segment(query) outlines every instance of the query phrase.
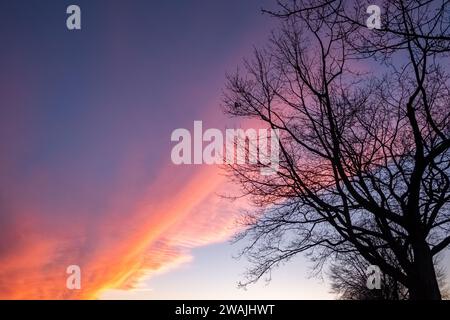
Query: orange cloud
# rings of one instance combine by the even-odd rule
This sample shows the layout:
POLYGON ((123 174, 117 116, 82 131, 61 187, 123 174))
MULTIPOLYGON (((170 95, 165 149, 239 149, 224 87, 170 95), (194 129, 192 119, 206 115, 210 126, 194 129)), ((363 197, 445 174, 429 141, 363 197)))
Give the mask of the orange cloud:
POLYGON ((95 218, 88 215, 82 215, 67 219, 57 219, 54 213, 47 215, 35 207, 20 204, 13 210, 15 218, 6 222, 11 234, 1 238, 11 242, 0 254, 0 299, 97 299, 101 293, 109 289, 133 289, 141 278, 189 260, 189 250, 202 245, 225 240, 235 231, 233 224, 235 210, 231 209, 231 203, 218 197, 217 193, 226 183, 226 179, 217 167, 197 167, 193 173, 185 173, 195 167, 183 168, 169 165, 143 194, 140 199, 127 199, 126 183, 119 187, 117 196, 113 199, 108 212, 102 214, 95 218), (73 264, 81 266, 81 290, 71 290, 66 288, 66 266, 73 264))

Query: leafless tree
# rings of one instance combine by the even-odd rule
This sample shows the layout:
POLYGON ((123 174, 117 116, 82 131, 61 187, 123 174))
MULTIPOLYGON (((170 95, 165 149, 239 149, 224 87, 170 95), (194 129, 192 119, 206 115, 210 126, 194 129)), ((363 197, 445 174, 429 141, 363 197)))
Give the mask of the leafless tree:
POLYGON ((230 177, 241 185, 243 194, 253 201, 256 209, 243 214, 241 222, 247 227, 236 239, 247 238, 248 244, 242 252, 251 262, 244 285, 253 282, 270 273, 271 269, 299 253, 306 252, 319 270, 328 261, 357 252, 368 263, 379 266, 383 273, 408 289, 410 299, 442 299, 432 259, 450 245, 449 117, 450 95, 449 85, 450 9, 449 1, 388 0, 382 4, 382 29, 369 30, 365 25, 367 3, 353 1, 309 0, 280 3, 279 10, 269 12, 280 20, 280 27, 273 34, 267 47, 255 50, 254 58, 244 61, 243 69, 228 77, 223 109, 231 116, 255 119, 268 127, 279 130, 280 150, 280 168, 274 175, 262 176, 259 171, 266 163, 230 165, 230 177))
MULTIPOLYGON (((328 275, 331 285, 331 292, 337 295, 338 298, 344 300, 406 300, 409 296, 408 289, 394 278, 385 274, 381 274, 380 289, 372 289, 368 287, 367 282, 369 278, 368 270, 369 264, 357 252, 345 255, 340 255, 337 259, 332 262, 328 275)), ((439 265, 442 260, 435 258, 435 266, 438 284, 443 299, 449 299, 449 291, 447 286, 445 269, 439 265)))

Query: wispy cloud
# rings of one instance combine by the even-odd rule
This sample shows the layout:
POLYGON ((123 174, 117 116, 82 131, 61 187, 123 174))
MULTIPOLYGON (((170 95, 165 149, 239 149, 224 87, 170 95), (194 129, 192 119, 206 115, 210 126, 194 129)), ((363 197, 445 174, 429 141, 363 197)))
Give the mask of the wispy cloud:
MULTIPOLYGON (((189 249, 227 239, 233 233, 236 210, 231 209, 232 203, 218 197, 217 193, 227 182, 217 167, 202 168, 189 175, 187 180, 181 181, 176 178, 177 168, 168 166, 155 181, 151 183, 141 199, 137 199, 130 205, 119 205, 121 211, 113 210, 102 213, 96 218, 81 214, 78 219, 59 220, 55 223, 47 220, 55 218, 55 214, 44 214, 23 208, 23 215, 15 211, 14 219, 1 228, 10 231, 2 234, 3 243, 9 239, 10 247, 3 251, 0 260, 0 298, 13 299, 55 299, 98 298, 100 293, 109 289, 139 289, 137 285, 139 280, 153 274, 178 265, 190 260, 189 249), (79 264, 82 271, 82 290, 70 290, 65 287, 66 279, 65 269, 70 264, 79 264), (176 183, 177 187, 173 189, 169 188, 172 183, 176 183)), ((126 182, 123 189, 118 190, 121 198, 126 199, 126 182)), ((179 179, 187 178, 181 174, 179 179)))

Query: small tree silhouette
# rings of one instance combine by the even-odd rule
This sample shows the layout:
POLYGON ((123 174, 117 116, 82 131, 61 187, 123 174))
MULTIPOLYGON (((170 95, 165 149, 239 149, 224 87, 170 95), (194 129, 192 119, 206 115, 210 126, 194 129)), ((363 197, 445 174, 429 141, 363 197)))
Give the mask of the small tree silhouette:
MULTIPOLYGON (((381 289, 369 289, 367 285, 368 275, 367 273, 369 265, 358 253, 351 253, 346 255, 340 255, 336 260, 332 262, 328 274, 329 279, 331 283, 331 292, 337 295, 338 298, 344 300, 405 300, 409 298, 409 293, 407 288, 391 276, 384 274, 381 275, 381 289)), ((446 276, 444 268, 440 267, 441 259, 435 258, 435 264, 437 279, 443 300, 449 298, 449 292, 446 281, 446 276)))

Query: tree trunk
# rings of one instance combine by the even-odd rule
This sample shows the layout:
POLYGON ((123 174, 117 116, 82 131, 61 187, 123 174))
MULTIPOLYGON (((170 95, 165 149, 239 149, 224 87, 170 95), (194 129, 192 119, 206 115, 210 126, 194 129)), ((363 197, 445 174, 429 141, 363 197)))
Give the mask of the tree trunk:
POLYGON ((410 300, 441 300, 441 296, 434 267, 433 258, 431 254, 431 251, 428 245, 425 241, 421 241, 418 243, 413 244, 414 260, 413 267, 410 273, 409 297, 410 300))

